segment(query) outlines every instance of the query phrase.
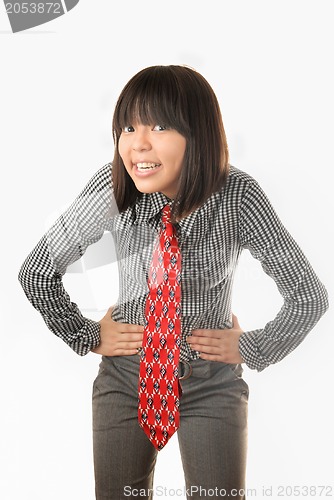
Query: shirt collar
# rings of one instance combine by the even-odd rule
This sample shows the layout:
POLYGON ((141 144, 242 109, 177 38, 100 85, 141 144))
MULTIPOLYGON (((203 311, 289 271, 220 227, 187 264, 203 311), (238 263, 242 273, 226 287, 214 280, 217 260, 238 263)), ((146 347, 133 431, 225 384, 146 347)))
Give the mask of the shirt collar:
POLYGON ((171 201, 170 199, 163 194, 159 192, 149 193, 151 194, 143 193, 138 199, 135 204, 136 222, 145 222, 155 217, 156 214, 160 212, 163 207, 171 201))
MULTIPOLYGON (((152 219, 161 211, 164 206, 172 201, 162 193, 158 192, 152 193, 143 193, 138 199, 135 204, 136 223, 146 223, 152 226, 152 219)), ((210 197, 203 205, 195 210, 190 214, 177 223, 177 227, 184 233, 188 236, 190 235, 195 221, 203 227, 201 229, 205 232, 207 224, 207 219, 209 215, 210 197)))

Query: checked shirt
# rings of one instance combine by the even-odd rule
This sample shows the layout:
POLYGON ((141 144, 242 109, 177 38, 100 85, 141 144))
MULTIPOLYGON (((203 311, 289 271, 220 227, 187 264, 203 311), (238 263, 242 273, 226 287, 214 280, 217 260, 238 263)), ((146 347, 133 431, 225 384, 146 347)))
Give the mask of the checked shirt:
MULTIPOLYGON (((194 328, 224 329, 232 326, 232 285, 240 255, 245 248, 259 261, 265 273, 273 279, 282 298, 282 306, 268 323, 255 330, 246 330, 239 338, 240 354, 249 368, 260 371, 281 360, 299 345, 329 307, 327 291, 299 246, 284 226, 260 185, 253 177, 231 165, 229 175, 224 187, 210 196, 202 206, 176 224, 182 256, 182 335, 180 353, 180 360, 198 359, 199 353, 191 350, 185 339, 194 328)), ((85 355, 99 344, 100 323, 84 316, 63 287, 62 277, 68 265, 82 257, 88 246, 102 238, 105 232, 110 231, 114 241, 119 271, 119 296, 113 311, 113 320, 144 325, 145 303, 148 291, 147 278, 154 243, 161 220, 161 210, 170 200, 161 193, 142 194, 134 205, 119 214, 113 194, 112 166, 109 162, 97 171, 74 201, 42 237, 24 261, 19 272, 19 280, 28 299, 41 314, 48 328, 80 355, 85 355)))

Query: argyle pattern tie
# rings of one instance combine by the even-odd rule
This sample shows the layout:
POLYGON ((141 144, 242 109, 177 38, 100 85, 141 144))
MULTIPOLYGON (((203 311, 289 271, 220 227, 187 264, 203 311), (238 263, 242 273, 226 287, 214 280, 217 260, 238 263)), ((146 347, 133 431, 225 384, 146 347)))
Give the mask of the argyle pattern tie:
POLYGON ((156 449, 161 450, 179 427, 179 408, 181 393, 181 389, 178 376, 178 370, 181 336, 181 255, 174 226, 170 221, 171 205, 166 205, 162 210, 161 228, 154 249, 148 277, 148 283, 149 291, 145 307, 145 322, 140 364, 138 395, 138 419, 140 425, 156 449))

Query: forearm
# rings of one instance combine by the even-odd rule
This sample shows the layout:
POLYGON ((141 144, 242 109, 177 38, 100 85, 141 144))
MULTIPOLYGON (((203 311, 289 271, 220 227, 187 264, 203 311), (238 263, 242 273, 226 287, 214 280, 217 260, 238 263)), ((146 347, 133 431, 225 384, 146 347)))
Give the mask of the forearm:
POLYGON ((110 227, 111 220, 118 212, 113 195, 111 179, 111 164, 106 164, 91 178, 79 195, 69 207, 55 222, 30 253, 21 267, 18 278, 21 285, 28 299, 35 309, 39 311, 49 329, 64 341, 76 352, 81 355, 85 355, 99 344, 100 324, 83 316, 78 307, 70 298, 63 285, 62 278, 68 266, 82 257, 88 246, 98 241, 110 227))
POLYGON ((54 269, 49 254, 46 234, 39 242, 25 260, 20 269, 18 277, 20 283, 26 296, 35 309, 39 312, 49 329, 66 343, 79 355, 84 355, 99 344, 99 335, 100 327, 99 323, 84 317, 75 303, 71 302, 70 298, 63 285, 61 274, 54 269))
POLYGON ((239 340, 239 349, 241 355, 249 367, 260 371, 268 366, 281 360, 299 345, 316 324, 328 308, 328 295, 326 289, 319 279, 299 246, 281 222, 266 195, 256 181, 252 180, 248 185, 243 198, 240 209, 239 230, 240 241, 243 247, 249 249, 253 257, 259 261, 265 273, 274 280, 283 299, 283 306, 275 318, 266 324, 264 328, 245 332, 241 336, 239 340))
POLYGON ((242 357, 249 368, 261 371, 270 365, 280 361, 297 347, 314 327, 328 308, 328 295, 324 286, 320 281, 309 264, 307 264, 302 280, 298 286, 290 296, 286 296, 284 303, 281 309, 274 319, 266 324, 264 328, 251 331, 247 331, 242 334, 239 340, 239 349, 242 357))

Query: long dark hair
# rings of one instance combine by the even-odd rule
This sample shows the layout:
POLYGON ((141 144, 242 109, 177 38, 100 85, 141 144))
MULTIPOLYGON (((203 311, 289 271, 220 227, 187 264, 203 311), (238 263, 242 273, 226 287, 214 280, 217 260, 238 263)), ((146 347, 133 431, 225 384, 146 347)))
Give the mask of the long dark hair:
POLYGON ((204 77, 196 71, 186 66, 170 65, 168 66, 153 66, 144 69, 131 78, 122 91, 116 104, 112 126, 115 149, 113 163, 113 183, 115 199, 120 212, 125 210, 135 202, 140 193, 126 170, 118 151, 118 142, 123 128, 135 122, 139 122, 145 125, 153 125, 160 124, 176 130, 187 140, 183 167, 181 171, 179 189, 173 204, 173 218, 182 218, 203 204, 211 194, 219 190, 225 184, 228 174, 228 148, 220 108, 215 93, 204 77))

